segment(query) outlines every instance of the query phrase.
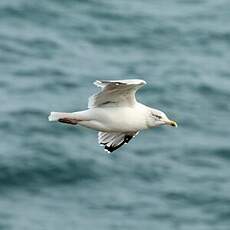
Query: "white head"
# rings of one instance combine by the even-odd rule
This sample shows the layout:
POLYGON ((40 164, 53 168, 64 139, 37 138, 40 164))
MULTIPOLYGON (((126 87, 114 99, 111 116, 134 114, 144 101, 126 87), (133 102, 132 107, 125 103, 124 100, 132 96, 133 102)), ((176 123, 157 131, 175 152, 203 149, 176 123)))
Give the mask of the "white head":
POLYGON ((168 125, 173 127, 177 127, 177 123, 176 122, 171 120, 167 117, 165 113, 159 110, 153 109, 151 108, 149 111, 148 124, 150 127, 154 127, 162 125, 168 125))

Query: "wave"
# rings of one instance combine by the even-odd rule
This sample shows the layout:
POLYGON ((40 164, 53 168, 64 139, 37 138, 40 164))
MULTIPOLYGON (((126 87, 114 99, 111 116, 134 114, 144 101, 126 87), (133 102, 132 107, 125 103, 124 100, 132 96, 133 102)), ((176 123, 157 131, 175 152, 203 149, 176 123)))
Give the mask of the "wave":
POLYGON ((52 186, 62 184, 74 184, 78 183, 82 181, 86 181, 91 180, 96 181, 100 179, 100 173, 95 169, 99 166, 91 159, 80 159, 76 160, 68 159, 62 159, 62 161, 57 162, 57 160, 48 161, 34 156, 34 159, 30 159, 22 158, 13 160, 7 164, 1 161, 0 166, 0 189, 4 189, 12 187, 23 188, 27 189, 35 187, 46 186, 52 186))

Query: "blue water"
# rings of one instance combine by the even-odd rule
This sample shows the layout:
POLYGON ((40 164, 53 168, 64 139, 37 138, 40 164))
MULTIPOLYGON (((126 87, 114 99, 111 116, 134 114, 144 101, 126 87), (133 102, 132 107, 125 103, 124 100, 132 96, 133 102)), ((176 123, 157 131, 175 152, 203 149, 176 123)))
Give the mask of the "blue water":
POLYGON ((39 0, 0 0, 0 7, 0 160, 0 230, 52 230, 75 229, 88 230, 92 229, 109 230, 123 229, 200 230, 230 230, 230 131, 229 126, 230 102, 230 2, 226 0, 166 0, 132 0, 39 0), (74 111, 86 109, 88 96, 98 90, 91 83, 97 79, 125 79, 136 78, 143 79, 149 83, 136 95, 141 102, 165 111, 171 119, 178 121, 179 128, 163 127, 142 132, 127 145, 122 147, 111 155, 106 154, 101 147, 97 145, 97 132, 83 128, 48 122, 47 118, 49 111, 74 111))

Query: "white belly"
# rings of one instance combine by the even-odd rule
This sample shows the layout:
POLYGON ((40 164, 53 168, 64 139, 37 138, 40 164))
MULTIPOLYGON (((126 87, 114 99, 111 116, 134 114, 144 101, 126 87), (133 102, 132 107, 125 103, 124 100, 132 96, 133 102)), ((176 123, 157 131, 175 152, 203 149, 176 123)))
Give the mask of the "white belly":
POLYGON ((143 110, 137 108, 125 107, 112 107, 110 108, 94 108, 87 111, 90 119, 87 121, 83 121, 79 122, 80 125, 100 131, 109 132, 133 132, 147 128, 146 120, 146 116, 143 110))

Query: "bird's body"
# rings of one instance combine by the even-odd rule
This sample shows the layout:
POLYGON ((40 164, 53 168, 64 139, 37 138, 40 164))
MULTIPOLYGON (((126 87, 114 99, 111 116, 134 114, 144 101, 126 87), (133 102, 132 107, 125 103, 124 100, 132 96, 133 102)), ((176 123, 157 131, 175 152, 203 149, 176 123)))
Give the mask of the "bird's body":
POLYGON ((115 150, 125 143, 126 143, 141 130, 165 124, 176 126, 175 122, 169 120, 166 115, 162 112, 144 105, 136 101, 135 96, 136 91, 146 83, 142 80, 121 80, 117 81, 96 81, 96 85, 102 88, 102 91, 97 94, 90 97, 88 105, 89 109, 83 111, 70 113, 52 112, 49 117, 49 121, 57 121, 74 125, 76 124, 99 131, 98 140, 99 138, 99 143, 105 145, 105 149, 111 152, 115 150))
POLYGON ((78 122, 80 125, 100 131, 107 132, 135 132, 143 129, 147 129, 148 127, 146 120, 146 113, 145 113, 147 108, 143 105, 138 103, 132 107, 120 107, 94 108, 81 112, 73 113, 73 115, 77 117, 82 116, 88 117, 88 120, 78 122))

